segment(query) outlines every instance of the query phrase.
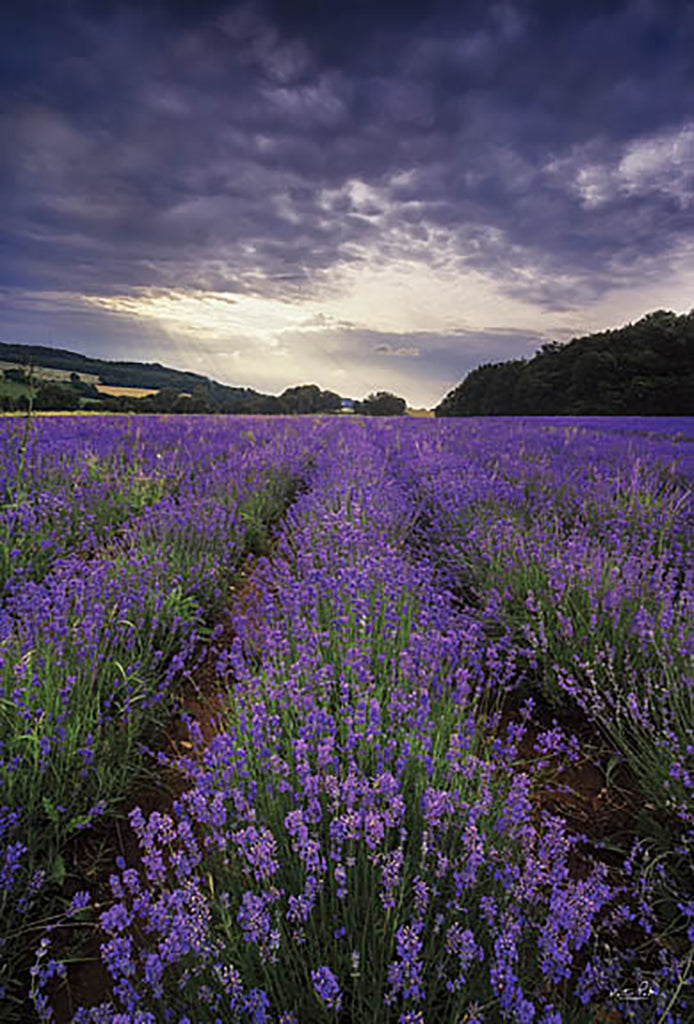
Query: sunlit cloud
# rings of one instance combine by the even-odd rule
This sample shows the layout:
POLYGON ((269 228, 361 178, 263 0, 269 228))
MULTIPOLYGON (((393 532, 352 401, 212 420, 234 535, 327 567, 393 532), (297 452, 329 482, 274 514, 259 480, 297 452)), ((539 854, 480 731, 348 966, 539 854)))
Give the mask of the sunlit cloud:
POLYGON ((694 122, 687 122, 674 129, 637 140, 626 145, 609 160, 591 160, 590 153, 591 146, 583 147, 565 158, 551 161, 545 169, 549 175, 573 175, 573 187, 582 204, 588 209, 595 209, 622 197, 641 196, 656 193, 672 198, 684 209, 694 204, 694 122))
POLYGON ((84 296, 82 301, 86 304, 110 313, 131 317, 151 319, 184 333, 194 334, 202 332, 218 336, 226 334, 243 334, 273 344, 279 332, 302 324, 319 310, 312 303, 304 306, 261 296, 239 295, 212 292, 145 289, 139 294, 105 296, 84 296))

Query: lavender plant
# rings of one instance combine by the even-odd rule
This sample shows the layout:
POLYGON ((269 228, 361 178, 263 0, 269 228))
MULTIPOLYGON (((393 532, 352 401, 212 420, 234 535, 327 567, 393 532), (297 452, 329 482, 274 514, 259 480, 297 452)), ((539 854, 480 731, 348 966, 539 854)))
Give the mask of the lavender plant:
MULTIPOLYGON (((0 627, 13 761, 5 760, 11 802, 0 816, 0 877, 9 920, 18 921, 41 886, 21 858, 48 837, 56 851, 108 787, 117 758, 125 766, 118 792, 132 772, 117 723, 145 731, 163 708, 206 623, 232 600, 230 574, 249 550, 257 557, 216 654, 217 681, 227 692, 227 714, 210 744, 190 722, 194 750, 177 764, 187 786, 169 814, 130 814, 141 852, 139 862, 121 862, 111 880, 112 902, 101 910, 102 960, 113 982, 100 1004, 79 1007, 74 1022, 185 1021, 514 1022, 587 1024, 615 1014, 639 1024, 686 1024, 692 1013, 693 886, 687 881, 693 774, 691 651, 691 446, 646 424, 538 421, 390 422, 232 421, 192 418, 115 424, 88 476, 126 481, 123 507, 108 512, 82 483, 69 491, 69 457, 54 455, 50 430, 41 426, 31 438, 32 484, 20 497, 24 515, 38 492, 63 496, 68 514, 43 497, 31 511, 48 537, 62 515, 76 526, 65 541, 50 542, 44 562, 32 541, 7 577, 0 627), (545 772, 576 756, 579 742, 533 720, 537 692, 558 709, 565 703, 604 732, 606 751, 626 758, 657 823, 668 830, 684 870, 675 876, 672 853, 642 836, 620 866, 544 809, 545 772), (40 828, 32 835, 22 785, 39 811, 40 828), (93 525, 83 531, 79 503, 98 510, 93 525)), ((38 1019, 51 1019, 53 987, 65 970, 48 937, 38 949, 30 990, 38 1019)), ((81 915, 88 896, 80 892, 70 913, 81 915)))
MULTIPOLYGON (((63 852, 66 841, 100 815, 131 786, 142 761, 142 745, 171 703, 171 684, 190 663, 210 615, 223 604, 225 593, 256 537, 278 517, 304 471, 313 432, 300 439, 290 430, 274 438, 259 430, 260 442, 250 446, 239 425, 217 426, 212 433, 203 421, 184 424, 153 420, 138 426, 132 442, 136 467, 126 462, 125 478, 145 475, 160 496, 127 518, 103 512, 97 550, 80 547, 49 562, 35 580, 19 569, 7 583, 0 611, 0 771, 3 777, 0 896, 3 912, 2 947, 33 924, 37 891, 64 878, 66 868, 63 852), (197 443, 212 442, 194 462, 187 447, 197 436, 197 443), (157 454, 172 453, 165 470, 157 454)), ((58 465, 60 473, 69 462, 69 452, 52 449, 45 458, 40 441, 44 422, 33 437, 35 493, 25 492, 23 500, 40 510, 46 504, 34 499, 58 465)), ((85 438, 74 438, 76 462, 83 463, 85 438)), ((56 525, 49 512, 35 521, 52 530, 56 525)), ((122 498, 113 479, 110 492, 117 506, 122 498)), ((124 456, 106 451, 114 466, 124 456)), ((119 446, 124 437, 120 426, 114 433, 119 446)), ((72 495, 75 520, 79 493, 72 495)))
POLYGON ((679 458, 681 444, 639 437, 629 440, 575 427, 534 427, 498 422, 475 439, 475 447, 459 454, 460 434, 445 430, 408 471, 415 475, 427 503, 430 527, 444 576, 462 589, 490 630, 500 630, 513 636, 521 657, 552 703, 560 704, 570 697, 624 754, 651 801, 676 810, 687 824, 692 822, 694 687, 692 674, 694 567, 691 556, 694 515, 691 480, 679 458))
POLYGON ((340 1020, 359 1021, 480 1020, 551 1021, 592 1019, 580 996, 593 933, 612 896, 603 868, 593 864, 580 879, 571 876, 568 863, 576 843, 558 818, 542 814, 533 801, 533 780, 516 765, 522 725, 491 740, 489 695, 514 672, 512 652, 485 639, 484 632, 436 586, 432 566, 407 554, 400 525, 413 511, 376 448, 353 436, 334 452, 290 516, 275 559, 256 568, 255 601, 236 616, 237 642, 219 658, 219 674, 229 676, 229 727, 185 766, 191 785, 170 816, 133 814, 131 820, 142 846, 142 870, 124 866, 112 883, 115 903, 100 919, 108 936, 101 953, 114 981, 114 1003, 78 1012, 76 1021, 120 1019, 258 1021, 340 1020))

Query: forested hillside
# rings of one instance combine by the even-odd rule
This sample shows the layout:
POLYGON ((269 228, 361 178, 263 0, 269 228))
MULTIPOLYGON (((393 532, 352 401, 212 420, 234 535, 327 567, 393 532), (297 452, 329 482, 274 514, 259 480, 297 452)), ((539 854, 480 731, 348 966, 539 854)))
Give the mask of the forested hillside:
POLYGON ((542 346, 533 358, 483 365, 469 373, 459 385, 446 395, 435 411, 437 416, 533 415, 689 415, 694 411, 694 311, 683 315, 660 310, 624 327, 577 338, 564 345, 554 342, 542 346))
POLYGON ((33 407, 38 410, 66 410, 88 409, 111 412, 281 414, 335 412, 341 409, 341 396, 311 384, 288 388, 279 396, 264 394, 250 388, 229 386, 193 372, 177 370, 160 364, 102 360, 66 350, 42 346, 0 343, 0 362, 10 366, 1 373, 0 410, 21 411, 29 407, 29 395, 33 393, 33 407), (100 392, 94 380, 100 385, 152 393, 112 395, 100 392), (48 369, 64 374, 59 380, 46 379, 48 369))

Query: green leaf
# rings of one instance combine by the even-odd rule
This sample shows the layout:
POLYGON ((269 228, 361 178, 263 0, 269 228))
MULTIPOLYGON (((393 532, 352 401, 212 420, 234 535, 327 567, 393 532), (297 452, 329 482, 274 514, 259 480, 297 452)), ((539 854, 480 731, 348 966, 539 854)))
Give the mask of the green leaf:
POLYGON ((49 819, 53 824, 57 825, 59 821, 59 815, 56 807, 49 797, 44 796, 42 802, 44 810, 49 819))
POLYGON ((92 821, 92 815, 87 813, 83 814, 77 815, 70 819, 67 829, 68 835, 75 831, 80 830, 87 826, 92 821))

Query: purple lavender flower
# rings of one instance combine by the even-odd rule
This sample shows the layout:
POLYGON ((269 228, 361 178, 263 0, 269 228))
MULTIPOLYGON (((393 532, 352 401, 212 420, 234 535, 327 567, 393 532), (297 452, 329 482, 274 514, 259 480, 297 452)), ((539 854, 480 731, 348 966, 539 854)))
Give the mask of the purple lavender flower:
POLYGON ((341 1009, 342 1001, 342 997, 339 984, 334 974, 328 966, 322 966, 317 969, 311 971, 311 976, 316 994, 328 1010, 334 1010, 337 1012, 341 1009))

